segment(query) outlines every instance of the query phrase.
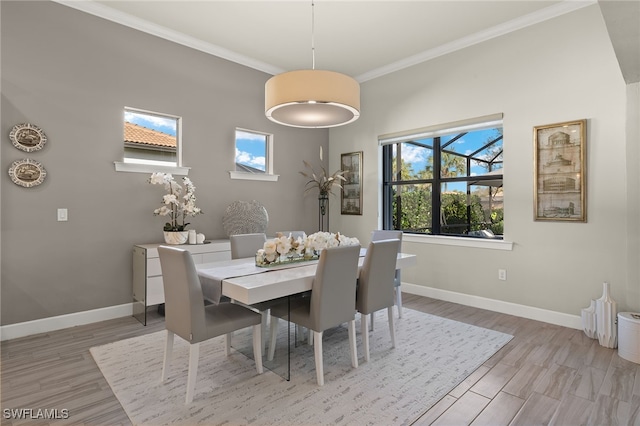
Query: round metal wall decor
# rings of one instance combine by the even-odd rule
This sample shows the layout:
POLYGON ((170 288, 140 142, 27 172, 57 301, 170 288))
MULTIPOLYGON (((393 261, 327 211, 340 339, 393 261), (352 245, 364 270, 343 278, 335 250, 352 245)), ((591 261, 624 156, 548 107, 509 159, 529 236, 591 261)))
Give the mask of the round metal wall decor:
POLYGON ((8 172, 11 179, 14 183, 20 186, 27 187, 27 188, 39 185, 44 181, 47 173, 43 166, 37 161, 30 159, 23 159, 12 162, 8 172))
POLYGON ((15 125, 10 132, 9 136, 13 145, 17 148, 23 151, 28 152, 36 151, 42 149, 47 140, 47 138, 43 130, 37 126, 29 123, 24 123, 15 125))

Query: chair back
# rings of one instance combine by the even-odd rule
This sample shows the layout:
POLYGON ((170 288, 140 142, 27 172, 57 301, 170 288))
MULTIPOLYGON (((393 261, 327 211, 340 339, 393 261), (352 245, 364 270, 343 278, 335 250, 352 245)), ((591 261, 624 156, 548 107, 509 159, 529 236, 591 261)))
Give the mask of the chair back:
POLYGON ((190 252, 186 250, 167 246, 159 246, 158 250, 162 272, 165 302, 165 321, 166 329, 176 334, 182 338, 192 343, 198 342, 206 338, 205 333, 206 329, 205 322, 204 300, 199 278, 190 252))
POLYGON ((351 246, 341 246, 322 250, 312 288, 310 305, 310 328, 316 331, 323 331, 354 319, 355 313, 355 305, 356 285, 358 273, 358 263, 360 248, 359 244, 351 246))
POLYGON ((400 240, 396 239, 373 241, 369 244, 358 281, 356 305, 358 311, 364 314, 368 314, 387 307, 394 305, 394 276, 396 269, 396 261, 400 240))
MULTIPOLYGON (((374 230, 372 232, 371 241, 377 241, 389 239, 397 239, 401 241, 398 247, 398 254, 401 253, 402 247, 402 241, 403 231, 397 230, 374 230)), ((401 272, 398 268, 395 273, 394 278, 394 285, 398 288, 401 284, 401 272)))
POLYGON ((251 257, 254 258, 258 249, 262 249, 266 240, 266 233, 251 233, 249 234, 243 234, 231 235, 229 236, 230 240, 231 254, 232 259, 247 258, 251 257))

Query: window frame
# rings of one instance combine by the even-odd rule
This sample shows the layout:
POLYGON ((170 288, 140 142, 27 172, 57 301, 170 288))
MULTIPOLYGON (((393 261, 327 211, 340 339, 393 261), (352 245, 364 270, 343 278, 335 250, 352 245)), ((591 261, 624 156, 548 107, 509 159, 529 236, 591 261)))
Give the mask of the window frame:
MULTIPOLYGON (((442 190, 442 184, 448 182, 466 182, 468 197, 469 189, 483 179, 475 179, 473 175, 468 175, 457 177, 441 177, 440 172, 441 152, 447 152, 446 147, 454 141, 448 141, 440 146, 440 138, 447 135, 457 135, 461 133, 497 128, 504 128, 502 114, 493 115, 391 134, 378 136, 379 151, 380 183, 380 205, 382 212, 380 219, 381 229, 393 229, 393 212, 390 208, 393 204, 393 188, 399 185, 416 184, 431 184, 431 224, 429 228, 433 233, 427 233, 404 231, 408 241, 450 245, 459 245, 506 250, 512 250, 512 243, 504 240, 504 235, 498 239, 481 238, 463 234, 442 234, 439 226, 439 222, 436 218, 440 216, 440 194, 442 190), (385 167, 385 164, 391 164, 394 153, 393 145, 421 140, 430 139, 434 146, 422 145, 432 150, 433 172, 432 178, 411 180, 393 180, 393 166, 385 167)), ((469 174, 473 156, 481 152, 502 139, 501 135, 472 153, 451 152, 455 154, 466 158, 466 168, 469 174)), ((497 161, 499 154, 490 160, 501 164, 504 160, 497 161)))
POLYGON ((233 170, 229 170, 230 179, 262 181, 278 181, 279 175, 273 173, 274 171, 273 163, 274 155, 274 135, 271 133, 253 130, 245 128, 236 127, 234 131, 234 146, 232 164, 234 165, 233 170), (242 132, 247 133, 265 136, 266 137, 265 144, 265 173, 254 173, 239 171, 235 170, 236 166, 236 157, 238 137, 237 138, 238 132, 242 132))
POLYGON ((176 119, 176 159, 175 164, 155 164, 150 164, 131 161, 127 161, 125 154, 124 138, 123 141, 123 157, 122 161, 114 161, 115 171, 124 172, 151 173, 158 172, 169 173, 177 175, 188 175, 190 168, 183 166, 182 161, 183 144, 182 133, 182 117, 172 114, 163 113, 131 107, 123 106, 123 130, 121 134, 124 135, 125 115, 128 112, 138 113, 172 119, 176 119))

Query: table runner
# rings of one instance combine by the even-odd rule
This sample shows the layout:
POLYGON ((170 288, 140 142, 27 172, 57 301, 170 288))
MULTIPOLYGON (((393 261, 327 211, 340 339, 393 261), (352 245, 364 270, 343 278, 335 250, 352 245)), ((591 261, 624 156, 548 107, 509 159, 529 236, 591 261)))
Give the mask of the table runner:
MULTIPOLYGON (((203 293, 204 298, 213 303, 218 304, 222 295, 222 281, 226 279, 239 277, 258 274, 271 271, 307 266, 318 263, 317 259, 308 261, 287 263, 280 264, 267 267, 257 267, 253 258, 247 258, 245 263, 240 259, 236 259, 237 263, 229 264, 222 266, 209 268, 197 269, 203 293)), ((366 249, 361 247, 359 256, 363 258, 366 254, 366 249)))

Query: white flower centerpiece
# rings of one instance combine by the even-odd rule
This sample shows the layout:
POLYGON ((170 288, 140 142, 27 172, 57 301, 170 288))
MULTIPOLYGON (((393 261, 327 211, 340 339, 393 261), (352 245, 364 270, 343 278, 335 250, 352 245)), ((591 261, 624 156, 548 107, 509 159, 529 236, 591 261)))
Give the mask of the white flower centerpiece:
POLYGON ((201 209, 196 206, 195 187, 191 180, 187 177, 182 177, 184 188, 178 184, 170 173, 162 173, 158 172, 152 174, 148 181, 150 184, 162 184, 168 193, 162 197, 162 206, 154 210, 154 215, 167 216, 169 221, 165 223, 163 229, 165 237, 166 244, 183 244, 187 241, 188 235, 186 218, 198 215, 203 213, 201 209))
POLYGON ((326 248, 349 245, 359 245, 360 243, 358 239, 354 237, 348 237, 339 233, 318 232, 316 233, 302 236, 295 239, 290 235, 288 236, 280 234, 275 238, 266 241, 262 249, 259 249, 256 254, 256 265, 262 267, 276 266, 281 264, 304 261, 314 260, 318 259, 321 251, 326 248))

